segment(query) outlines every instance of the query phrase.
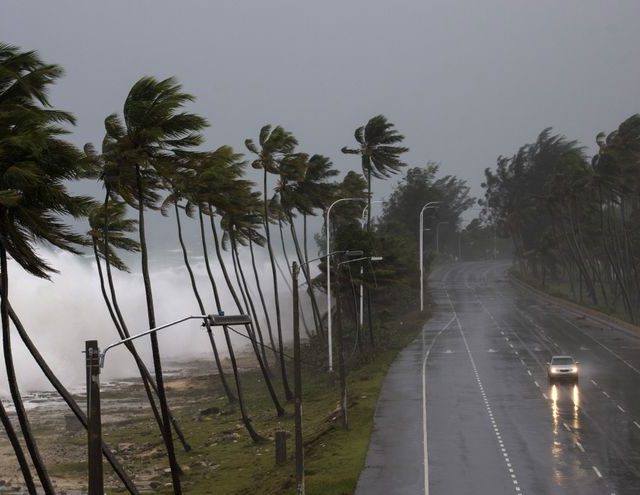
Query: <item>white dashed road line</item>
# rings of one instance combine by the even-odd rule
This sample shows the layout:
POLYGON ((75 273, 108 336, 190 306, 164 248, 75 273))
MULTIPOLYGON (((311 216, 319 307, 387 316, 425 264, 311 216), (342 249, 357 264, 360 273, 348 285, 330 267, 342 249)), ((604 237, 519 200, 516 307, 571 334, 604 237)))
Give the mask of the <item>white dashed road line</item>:
POLYGON ((467 340, 448 292, 446 291, 454 316, 456 322, 461 335, 474 372, 475 377, 481 393, 484 404, 486 409, 497 440, 516 493, 521 494, 521 490, 509 456, 493 414, 490 403, 487 397, 472 354, 471 353, 467 340))

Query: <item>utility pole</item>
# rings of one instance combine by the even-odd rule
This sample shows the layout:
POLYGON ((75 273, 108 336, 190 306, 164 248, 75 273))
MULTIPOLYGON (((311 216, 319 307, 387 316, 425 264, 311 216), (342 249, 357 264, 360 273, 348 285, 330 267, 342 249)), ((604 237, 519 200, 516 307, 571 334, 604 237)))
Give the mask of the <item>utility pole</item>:
POLYGON ((294 261, 292 265, 293 307, 293 329, 294 351, 294 410, 295 432, 295 459, 296 481, 296 495, 305 495, 304 467, 304 450, 302 430, 302 396, 300 343, 299 320, 299 302, 298 285, 299 265, 294 261))
POLYGON ((85 343, 86 376, 87 384, 88 458, 88 495, 104 495, 104 484, 102 458, 102 443, 100 397, 100 355, 97 340, 90 340, 85 343))

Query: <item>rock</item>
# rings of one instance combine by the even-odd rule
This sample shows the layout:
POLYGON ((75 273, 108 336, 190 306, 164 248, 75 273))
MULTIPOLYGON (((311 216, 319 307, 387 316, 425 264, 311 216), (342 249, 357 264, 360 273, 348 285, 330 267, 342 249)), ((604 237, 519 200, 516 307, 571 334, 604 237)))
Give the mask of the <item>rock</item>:
POLYGON ((220 408, 214 406, 200 411, 199 413, 201 416, 216 415, 220 413, 221 412, 220 408))

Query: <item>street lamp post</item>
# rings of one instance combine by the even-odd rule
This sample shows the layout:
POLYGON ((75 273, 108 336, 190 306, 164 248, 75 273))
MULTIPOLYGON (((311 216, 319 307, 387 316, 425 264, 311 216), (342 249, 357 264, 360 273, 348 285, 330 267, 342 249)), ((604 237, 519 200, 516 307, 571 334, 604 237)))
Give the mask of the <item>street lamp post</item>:
POLYGON ((191 315, 132 336, 110 344, 101 353, 96 340, 85 341, 85 361, 87 381, 87 400, 88 460, 88 495, 104 495, 104 484, 102 462, 102 441, 100 395, 100 371, 104 366, 107 352, 111 349, 142 337, 192 319, 208 319, 210 326, 222 326, 238 324, 248 324, 252 322, 249 315, 223 315, 208 314, 210 315, 191 315))
MULTIPOLYGON (((363 326, 364 302, 364 290, 362 281, 363 279, 363 266, 361 266, 360 273, 360 278, 361 280, 359 294, 359 323, 361 329, 363 326)), ((365 216, 369 205, 365 205, 362 212, 361 222, 361 226, 364 230, 365 220, 365 216)), ((383 200, 374 200, 376 201, 371 201, 371 203, 383 203, 383 200)))
POLYGON ((427 209, 433 209, 438 207, 438 205, 442 202, 438 201, 434 201, 425 204, 422 208, 420 212, 419 225, 419 253, 420 275, 420 310, 423 311, 424 303, 424 295, 423 254, 423 225, 424 211, 427 209))
POLYGON ((328 207, 326 214, 326 254, 327 276, 327 325, 328 343, 329 365, 329 372, 333 372, 332 336, 331 300, 331 289, 330 285, 331 281, 330 256, 330 217, 331 209, 337 204, 344 201, 364 201, 364 198, 348 197, 350 198, 342 198, 335 201, 328 207))
POLYGON ((338 295, 336 299, 337 317, 338 362, 338 368, 341 393, 340 405, 343 429, 347 430, 349 428, 348 417, 347 386, 346 379, 346 367, 344 358, 343 343, 343 337, 341 315, 340 279, 339 273, 339 269, 341 265, 367 260, 372 261, 379 261, 384 258, 377 256, 368 256, 340 262, 336 264, 336 271, 338 290, 338 295))

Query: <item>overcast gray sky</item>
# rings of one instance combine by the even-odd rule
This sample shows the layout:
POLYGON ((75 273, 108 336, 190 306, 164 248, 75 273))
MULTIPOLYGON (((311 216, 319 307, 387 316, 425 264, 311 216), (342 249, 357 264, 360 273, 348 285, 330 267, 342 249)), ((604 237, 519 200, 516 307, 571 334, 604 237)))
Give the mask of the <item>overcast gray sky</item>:
MULTIPOLYGON (((466 179, 477 197, 483 193, 480 187, 484 168, 494 166, 497 155, 510 153, 549 126, 592 147, 597 132, 611 130, 627 117, 640 110, 640 65, 638 61, 640 5, 639 0, 385 0, 325 0, 313 3, 300 0, 206 1, 3 1, 0 5, 0 39, 27 49, 38 49, 45 60, 63 65, 67 73, 54 90, 53 103, 76 114, 79 124, 72 138, 78 144, 101 141, 104 116, 120 110, 129 87, 142 75, 177 76, 186 90, 197 96, 195 109, 210 120, 212 127, 206 131, 208 148, 229 144, 242 151, 244 138, 256 136, 259 128, 266 123, 281 124, 295 133, 305 151, 330 155, 341 170, 360 169, 357 157, 340 155, 340 147, 353 143, 353 130, 375 114, 384 113, 406 137, 410 165, 423 165, 429 160, 442 162, 442 171, 466 179)), ((388 195, 394 180, 374 185, 375 196, 388 195)))
MULTIPOLYGON (((45 60, 66 67, 66 75, 52 93, 53 104, 76 114, 79 124, 71 138, 78 144, 102 141, 104 116, 120 110, 130 86, 143 75, 177 76, 186 90, 198 96, 194 109, 208 118, 213 126, 206 131, 208 148, 229 144, 242 151, 245 137, 254 137, 265 123, 281 124, 295 133, 305 151, 330 155, 341 170, 360 169, 357 157, 340 155, 340 147, 353 143, 353 130, 375 114, 384 113, 406 137, 409 164, 419 166, 430 160, 442 162, 442 172, 466 179, 478 197, 485 167, 493 167, 498 154, 512 154, 518 146, 533 140, 547 125, 591 147, 598 131, 610 131, 629 115, 640 111, 640 64, 638 60, 640 0, 324 0, 312 3, 301 0, 204 1, 112 0, 106 2, 71 0, 42 1, 0 0, 0 40, 40 52, 45 60)), ((13 299, 28 328, 37 328, 36 341, 58 373, 70 383, 82 375, 76 342, 88 333, 106 343, 114 337, 103 305, 89 287, 97 288, 96 269, 64 253, 51 253, 53 264, 61 271, 53 286, 14 269, 13 299), (59 330, 74 337, 61 342, 59 330)), ((193 303, 188 291, 175 290, 187 280, 179 263, 168 256, 164 266, 153 263, 154 290, 159 321, 169 321, 193 303)), ((137 272, 129 276, 117 274, 131 328, 144 328, 144 299, 137 272)), ((153 216, 148 235, 172 241, 151 243, 163 256, 177 249, 173 224, 153 216)), ((186 352, 200 335, 197 328, 162 336, 173 341, 164 348, 176 353, 186 352)), ((28 353, 17 344, 22 382, 26 389, 41 387, 42 376, 33 365, 27 374, 28 353)), ((375 197, 387 196, 395 181, 374 183, 375 197)), ((132 373, 123 360, 109 372, 132 373)), ((0 376, 0 392, 6 389, 0 376)), ((198 276, 204 277, 200 261, 198 276)))

